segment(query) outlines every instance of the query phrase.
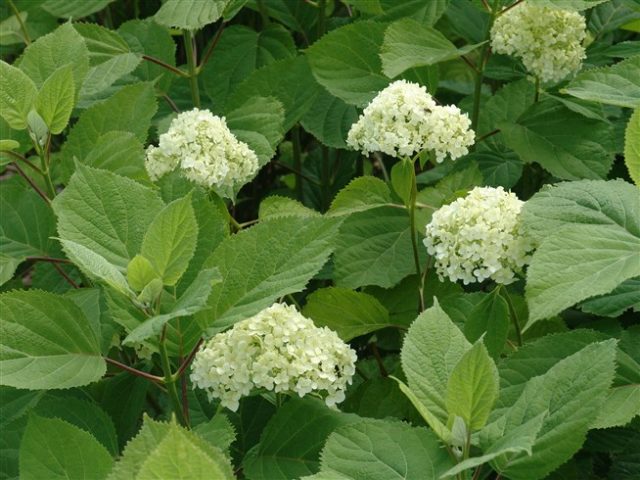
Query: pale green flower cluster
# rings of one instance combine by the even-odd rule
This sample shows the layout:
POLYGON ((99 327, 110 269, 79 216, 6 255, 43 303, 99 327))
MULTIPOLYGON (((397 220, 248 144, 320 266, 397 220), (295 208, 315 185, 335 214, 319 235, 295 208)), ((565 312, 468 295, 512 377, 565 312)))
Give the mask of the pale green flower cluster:
POLYGON ((319 328, 297 311, 295 307, 277 303, 252 317, 237 323, 228 331, 215 335, 197 354, 193 362, 191 379, 195 386, 206 390, 210 399, 219 398, 222 405, 234 411, 238 408, 240 399, 259 389, 277 392, 293 392, 301 397, 313 391, 323 396, 327 405, 332 406, 344 400, 347 385, 351 383, 355 369, 356 353, 331 330, 327 327, 319 328))
POLYGON ((208 110, 195 109, 180 114, 172 121, 168 131, 160 136, 158 147, 148 146, 145 165, 149 176, 154 181, 178 167, 184 176, 199 185, 216 190, 221 196, 232 197, 235 190, 252 179, 259 169, 257 156, 246 143, 239 141, 228 128, 224 117, 215 116, 208 110))
POLYGON ((584 17, 577 12, 538 5, 531 0, 520 4, 501 15, 496 19, 491 31, 491 45, 494 52, 519 57, 528 71, 544 82, 557 82, 580 69, 582 62, 586 55, 582 43, 586 36, 586 25, 584 17))
POLYGON ((532 243, 524 236, 519 214, 523 204, 513 193, 507 192, 501 187, 475 187, 468 195, 440 208, 433 214, 431 222, 427 225, 424 243, 429 253, 435 258, 437 272, 441 279, 445 277, 453 281, 462 280, 464 284, 483 281, 489 278, 500 284, 507 284, 514 281, 516 272, 520 272, 529 259, 529 255, 533 248, 532 243))
POLYGON ((352 148, 360 151, 366 155, 373 152, 380 152, 396 157, 408 157, 424 150, 435 152, 437 162, 441 162, 448 156, 455 159, 468 153, 468 147, 474 143, 475 133, 470 128, 471 123, 467 115, 462 113, 456 106, 438 106, 424 86, 402 80, 398 80, 392 83, 378 94, 364 110, 358 121, 353 125, 348 133, 347 144, 352 148))

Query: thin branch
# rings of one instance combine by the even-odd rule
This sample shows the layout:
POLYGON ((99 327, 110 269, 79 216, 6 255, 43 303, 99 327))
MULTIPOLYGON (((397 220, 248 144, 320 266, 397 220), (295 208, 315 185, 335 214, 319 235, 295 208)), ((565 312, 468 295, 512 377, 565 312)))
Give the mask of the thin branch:
POLYGON ((176 104, 175 103, 167 94, 163 94, 162 97, 168 104, 172 110, 176 113, 180 113, 180 111, 176 104))
POLYGON ((16 162, 12 162, 12 165, 16 168, 20 175, 22 175, 25 179, 30 185, 48 205, 51 205, 51 201, 49 198, 33 181, 22 169, 16 162))
POLYGON ((501 15, 521 3, 522 3, 523 0, 517 0, 512 4, 501 11, 498 13, 501 15))
POLYGON ((11 151, 7 150, 1 150, 0 152, 1 154, 5 154, 13 157, 23 162, 28 166, 38 173, 42 175, 43 173, 41 169, 26 158, 16 152, 11 151))
POLYGON ((187 358, 183 362, 180 366, 177 371, 174 375, 175 379, 180 378, 195 356, 197 352, 203 343, 205 339, 201 338, 199 340, 192 350, 187 358))
POLYGON ((299 175, 306 180, 318 186, 321 186, 321 183, 304 174, 300 171, 296 169, 295 168, 275 160, 272 163, 277 166, 279 166, 296 174, 297 175, 299 175))
POLYGON ((180 69, 170 65, 157 58, 147 55, 142 55, 143 59, 158 65, 182 77, 187 78, 190 76, 189 74, 180 69))
POLYGON ((383 361, 377 346, 375 343, 371 343, 370 346, 373 353, 379 369, 381 374, 383 377, 387 377, 388 373, 383 363, 383 361))
POLYGON ((481 0, 483 5, 487 11, 491 12, 491 8, 487 2, 487 0, 481 0))
POLYGON ((80 288, 78 284, 72 279, 68 275, 57 263, 52 263, 53 266, 58 272, 74 289, 78 289, 80 288))
POLYGON ((159 383, 164 383, 164 379, 162 378, 134 368, 119 362, 109 357, 104 357, 106 362, 111 364, 134 375, 159 383))
POLYGON ((475 64, 464 55, 461 55, 460 57, 475 73, 479 73, 479 72, 475 64))
POLYGON ((9 3, 10 8, 16 17, 23 35, 25 43, 28 46, 31 42, 28 32, 19 12, 15 6, 12 0, 8 0, 8 5, 9 3))
POLYGON ((55 258, 43 256, 32 256, 27 258, 27 260, 32 261, 37 261, 53 263, 57 263, 72 264, 71 260, 59 258, 55 258))
POLYGON ((226 22, 223 22, 218 29, 211 42, 208 46, 204 55, 200 63, 197 68, 198 72, 205 66, 209 59, 213 51, 218 43, 223 32, 226 26, 226 22))
POLYGON ((489 132, 479 137, 475 142, 476 143, 478 143, 490 137, 499 133, 500 133, 501 130, 500 129, 496 129, 494 130, 489 132))

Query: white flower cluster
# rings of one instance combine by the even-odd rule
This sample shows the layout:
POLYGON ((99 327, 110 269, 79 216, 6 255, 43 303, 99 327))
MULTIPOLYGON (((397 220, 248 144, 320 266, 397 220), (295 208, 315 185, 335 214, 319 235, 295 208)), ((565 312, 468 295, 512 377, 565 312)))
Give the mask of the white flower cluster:
POLYGON ((193 109, 178 115, 171 123, 169 130, 159 137, 159 147, 148 146, 145 165, 150 178, 154 181, 179 166, 184 176, 194 182, 207 188, 213 188, 223 196, 233 196, 234 189, 250 181, 259 168, 257 156, 244 142, 239 141, 227 127, 224 117, 215 116, 208 110, 193 109))
POLYGON ((408 157, 424 150, 434 151, 437 161, 441 162, 448 156, 455 159, 468 153, 468 147, 474 143, 475 133, 470 128, 471 123, 467 115, 462 113, 456 106, 438 106, 425 87, 401 79, 392 83, 378 94, 364 110, 358 121, 352 125, 347 138, 347 145, 366 154, 373 152, 381 152, 396 157, 408 157))
POLYGON ((528 261, 533 244, 524 236, 520 220, 520 213, 523 203, 513 193, 504 191, 503 187, 475 187, 468 195, 440 208, 433 214, 431 222, 426 226, 426 237, 424 242, 429 254, 434 256, 436 263, 436 269, 440 277, 446 277, 453 281, 462 280, 464 284, 483 281, 489 278, 500 284, 508 284, 514 280, 514 273, 520 271, 528 261))
POLYGON ((295 307, 277 303, 252 317, 237 323, 230 330, 216 335, 197 353, 192 366, 191 381, 198 387, 206 390, 210 399, 219 398, 222 405, 234 411, 238 408, 240 398, 248 395, 255 389, 263 389, 277 392, 295 392, 301 397, 313 391, 323 394, 327 405, 331 406, 344 400, 346 386, 351 383, 355 369, 356 353, 331 330, 326 327, 319 328, 297 311, 295 307))
POLYGON ((557 82, 580 69, 582 61, 586 55, 582 43, 586 36, 586 25, 584 17, 577 12, 538 5, 531 1, 520 4, 501 15, 496 19, 491 31, 491 45, 494 52, 520 57, 528 71, 544 82, 557 82))

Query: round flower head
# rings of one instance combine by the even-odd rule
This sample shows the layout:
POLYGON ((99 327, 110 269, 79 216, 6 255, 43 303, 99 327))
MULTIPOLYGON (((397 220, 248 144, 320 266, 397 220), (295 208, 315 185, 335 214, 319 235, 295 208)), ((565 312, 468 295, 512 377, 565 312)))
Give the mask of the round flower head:
POLYGON ((453 281, 462 280, 464 284, 483 281, 489 278, 500 284, 507 284, 513 282, 515 272, 519 272, 528 261, 532 246, 531 242, 524 236, 520 220, 520 213, 523 203, 513 193, 507 192, 502 188, 476 187, 468 195, 440 208, 433 214, 431 222, 426 226, 426 237, 424 242, 429 254, 435 257, 436 269, 440 278, 446 277, 453 281))
POLYGON ((582 61, 585 57, 585 50, 581 43, 586 36, 586 25, 584 17, 577 12, 539 5, 531 1, 521 3, 498 17, 495 21, 491 31, 491 45, 494 52, 520 57, 528 71, 544 82, 557 82, 580 69, 582 61))
POLYGON ((346 386, 351 383, 357 357, 354 351, 338 337, 336 333, 326 327, 319 328, 297 311, 295 307, 277 303, 252 317, 237 323, 228 331, 215 335, 197 354, 193 362, 191 379, 195 386, 206 390, 210 399, 219 398, 222 405, 234 411, 238 409, 240 397, 249 395, 254 389, 263 389, 278 392, 295 392, 301 397, 313 391, 323 394, 326 404, 331 406, 344 400, 346 386))
POLYGON ((154 181, 178 167, 186 178, 206 188, 212 188, 224 197, 233 197, 238 188, 252 179, 259 168, 257 156, 245 143, 238 140, 228 128, 224 118, 213 115, 210 111, 196 109, 180 114, 172 121, 168 131, 160 136, 158 147, 148 146, 145 165, 150 178, 154 181))
POLYGON ((427 149, 435 152, 437 161, 442 162, 447 155, 454 159, 468 153, 468 147, 474 143, 475 135, 470 128, 469 117, 454 106, 439 107, 424 86, 402 80, 398 80, 392 83, 378 94, 364 110, 358 121, 352 125, 347 138, 347 145, 366 154, 373 152, 381 152, 396 157, 407 157, 427 149))

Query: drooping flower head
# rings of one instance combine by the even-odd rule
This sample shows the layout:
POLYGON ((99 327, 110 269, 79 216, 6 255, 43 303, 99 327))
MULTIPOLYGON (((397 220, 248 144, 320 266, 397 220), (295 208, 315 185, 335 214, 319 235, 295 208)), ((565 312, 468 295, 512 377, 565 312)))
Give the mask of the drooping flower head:
POLYGON ((524 236, 519 214, 523 204, 512 192, 506 192, 503 188, 475 187, 468 195, 440 208, 433 214, 431 222, 427 225, 424 243, 430 255, 434 256, 438 275, 454 281, 462 280, 464 284, 483 281, 489 278, 500 284, 512 283, 516 275, 528 261, 532 246, 530 240, 524 236))
POLYGON ((520 57, 527 70, 544 82, 557 82, 580 69, 582 61, 586 55, 582 43, 586 36, 586 25, 584 17, 577 12, 540 5, 536 5, 535 1, 525 1, 502 14, 495 21, 491 31, 491 45, 494 52, 520 57))
POLYGON ((222 196, 233 197, 233 193, 241 186, 251 180, 259 168, 257 156, 246 143, 239 141, 228 128, 224 117, 215 116, 208 110, 194 109, 180 114, 172 121, 168 131, 160 136, 158 147, 148 146, 145 165, 150 178, 154 181, 178 167, 184 176, 199 185, 213 189, 222 196))
POLYGON ((324 396, 326 404, 331 406, 344 400, 346 386, 351 383, 355 369, 356 353, 328 327, 319 328, 297 311, 295 307, 277 303, 252 317, 237 323, 230 330, 213 336, 197 354, 193 362, 191 379, 195 386, 206 390, 210 399, 219 398, 222 405, 234 411, 238 408, 240 399, 258 389, 280 392, 296 393, 301 397, 311 392, 316 392, 324 396))
POLYGON ((426 149, 434 152, 439 163, 449 156, 454 159, 468 153, 468 147, 474 143, 475 135, 470 128, 470 119, 455 106, 438 106, 424 86, 398 79, 380 92, 364 110, 358 121, 352 125, 347 138, 347 145, 367 155, 372 152, 380 152, 396 157, 409 157, 426 149))

